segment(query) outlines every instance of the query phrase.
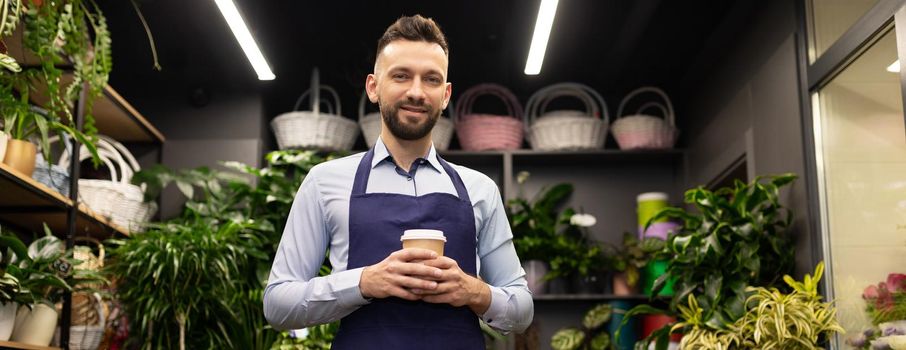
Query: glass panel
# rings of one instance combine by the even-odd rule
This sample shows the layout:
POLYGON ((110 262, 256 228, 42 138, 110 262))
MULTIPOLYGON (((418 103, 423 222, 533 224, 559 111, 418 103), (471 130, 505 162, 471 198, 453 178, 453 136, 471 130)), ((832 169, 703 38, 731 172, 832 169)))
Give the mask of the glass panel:
POLYGON ((896 36, 891 29, 886 34, 817 94, 816 105, 818 112, 814 124, 819 181, 825 239, 826 258, 832 273, 834 295, 838 308, 838 319, 847 332, 847 336, 851 336, 871 325, 862 295, 866 287, 885 280, 890 272, 906 273, 906 132, 899 74, 886 70, 897 58, 896 36))
POLYGON ((810 63, 813 62, 831 46, 863 15, 879 1, 877 0, 810 0, 810 33, 811 37, 809 55, 810 63))

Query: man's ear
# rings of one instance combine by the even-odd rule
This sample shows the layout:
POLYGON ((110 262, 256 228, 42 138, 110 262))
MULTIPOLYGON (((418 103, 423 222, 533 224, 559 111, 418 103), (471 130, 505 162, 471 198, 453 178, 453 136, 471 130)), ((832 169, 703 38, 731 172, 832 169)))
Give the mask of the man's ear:
POLYGON ((369 99, 373 103, 378 103, 377 84, 377 79, 374 74, 369 74, 366 78, 365 89, 369 99))

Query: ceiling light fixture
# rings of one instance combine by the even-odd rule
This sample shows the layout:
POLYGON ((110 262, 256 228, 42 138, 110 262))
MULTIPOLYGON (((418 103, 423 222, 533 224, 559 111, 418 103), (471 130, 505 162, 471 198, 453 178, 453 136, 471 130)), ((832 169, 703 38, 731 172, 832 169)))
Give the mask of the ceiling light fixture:
POLYGON ((238 10, 232 0, 214 0, 228 24, 236 39, 239 43, 249 61, 258 75, 259 80, 271 80, 275 79, 275 75, 271 70, 257 44, 248 29, 238 10))
POLYGON ((899 73, 900 71, 900 65, 899 60, 898 60, 894 62, 886 68, 887 71, 893 73, 899 73))
POLYGON ((558 0, 542 0, 536 22, 531 45, 524 72, 527 75, 536 75, 540 73, 548 41, 558 4, 558 0))

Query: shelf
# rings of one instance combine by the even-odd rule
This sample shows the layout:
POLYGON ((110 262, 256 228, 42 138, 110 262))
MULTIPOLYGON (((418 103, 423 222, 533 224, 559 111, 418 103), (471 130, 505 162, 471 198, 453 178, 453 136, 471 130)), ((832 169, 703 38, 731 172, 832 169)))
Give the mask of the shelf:
MULTIPOLYGON (((72 207, 72 201, 44 185, 0 162, 0 194, 0 221, 11 223, 23 229, 38 233, 43 232, 44 222, 58 236, 64 235, 67 231, 67 210, 72 207)), ((104 239, 117 235, 128 236, 128 231, 111 223, 106 219, 95 213, 88 208, 84 204, 80 204, 76 224, 76 235, 104 239)))
POLYGON ((625 295, 603 294, 543 294, 539 295, 534 295, 533 298, 536 301, 610 301, 615 300, 638 301, 648 301, 649 297, 645 295, 625 295))
POLYGON ((8 341, 0 341, 0 349, 16 349, 39 350, 59 350, 62 349, 57 347, 39 346, 8 341))
POLYGON ((560 151, 546 151, 520 150, 510 151, 514 161, 521 164, 529 163, 549 165, 560 164, 581 164, 591 162, 621 162, 670 163, 681 160, 684 154, 683 150, 679 149, 657 150, 638 150, 626 151, 614 149, 602 149, 598 150, 560 151))
MULTIPOLYGON (((108 84, 104 89, 103 94, 94 101, 92 113, 95 119, 95 125, 100 133, 111 137, 120 142, 146 142, 163 143, 166 137, 157 129, 116 91, 108 84)), ((37 86, 37 91, 30 96, 32 102, 40 106, 45 106, 48 102, 48 98, 45 92, 47 86, 37 86)), ((71 83, 73 78, 72 74, 67 73, 62 76, 61 86, 65 87, 71 83)))

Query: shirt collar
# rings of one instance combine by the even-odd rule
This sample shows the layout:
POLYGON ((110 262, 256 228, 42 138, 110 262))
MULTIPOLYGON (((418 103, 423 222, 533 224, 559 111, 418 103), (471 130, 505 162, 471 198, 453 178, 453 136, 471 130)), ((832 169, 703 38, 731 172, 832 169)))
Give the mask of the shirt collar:
MULTIPOLYGON (((379 136, 374 148, 374 156, 372 160, 372 169, 376 168, 381 163, 386 160, 391 164, 395 165, 392 160, 392 156, 379 136)), ((435 147, 434 147, 433 142, 426 158, 425 158, 435 171, 442 172, 442 166, 438 159, 435 147)))

